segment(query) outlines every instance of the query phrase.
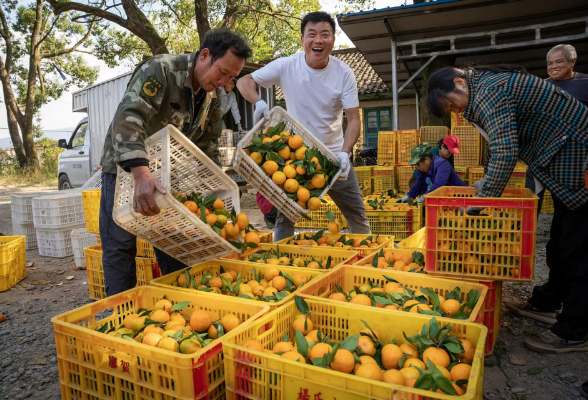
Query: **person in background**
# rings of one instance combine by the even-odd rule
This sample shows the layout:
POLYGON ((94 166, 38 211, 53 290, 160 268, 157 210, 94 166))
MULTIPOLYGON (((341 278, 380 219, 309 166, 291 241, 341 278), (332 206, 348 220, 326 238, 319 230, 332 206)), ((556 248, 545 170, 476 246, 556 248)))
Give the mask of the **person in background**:
POLYGON ((264 220, 269 229, 274 229, 277 216, 277 210, 272 203, 267 200, 259 191, 256 195, 256 202, 260 210, 264 216, 264 220))
MULTIPOLYGON (((460 154, 459 149, 459 137, 451 135, 446 137, 439 140, 437 147, 431 148, 431 152, 434 156, 438 156, 446 159, 449 163, 452 169, 454 169, 454 154, 460 154)), ((418 169, 415 169, 412 177, 409 182, 409 187, 412 188, 418 177, 418 169)))
MULTIPOLYGON (((340 60, 330 55, 334 46, 336 24, 331 15, 325 12, 313 12, 305 16, 301 23, 301 41, 304 51, 291 56, 277 59, 260 69, 239 79, 237 85, 243 97, 255 105, 254 118, 255 123, 262 118, 269 119, 269 107, 256 91, 258 86, 269 87, 276 85, 280 86, 284 94, 288 113, 303 125, 332 151, 337 155, 341 166, 341 173, 338 181, 333 182, 328 193, 348 222, 352 233, 369 234, 370 228, 357 178, 350 162, 350 154, 360 134, 359 103, 357 85, 354 74, 350 67, 340 60), (347 119, 347 128, 344 135, 342 127, 344 111, 347 119)), ((294 235, 294 223, 278 212, 273 240, 277 241, 294 235)))
POLYGON ((410 165, 416 165, 418 173, 418 178, 413 186, 406 195, 397 201, 397 203, 406 203, 420 196, 416 203, 423 203, 425 198, 424 195, 444 186, 466 186, 468 185, 459 178, 447 159, 433 154, 429 143, 422 143, 411 150, 411 158, 409 162, 410 165))
MULTIPOLYGON (((500 197, 503 192, 519 158, 528 165, 539 186, 545 186, 552 194, 555 209, 550 232, 550 239, 546 247, 546 261, 550 271, 548 283, 534 287, 532 297, 524 304, 508 303, 507 308, 515 313, 548 323, 553 323, 550 329, 540 335, 525 337, 524 346, 533 351, 555 354, 578 351, 588 351, 588 297, 586 293, 588 278, 588 189, 585 185, 585 163, 588 158, 588 109, 578 100, 562 89, 526 72, 523 67, 502 65, 464 68, 445 67, 434 72, 429 79, 426 103, 431 113, 439 117, 450 112, 462 112, 465 119, 476 126, 488 140, 485 170, 486 178, 477 193, 477 197, 500 197)), ((483 210, 478 207, 471 207, 465 210, 470 215, 477 215, 483 210)))
MULTIPOLYGON (((134 211, 146 216, 158 215, 160 210, 154 198, 155 191, 165 194, 166 190, 158 179, 151 174, 145 146, 145 140, 171 123, 198 146, 205 134, 208 123, 217 112, 215 89, 224 85, 241 72, 247 58, 253 54, 243 38, 229 29, 222 28, 209 31, 203 39, 200 50, 189 54, 172 55, 168 54, 154 56, 137 67, 132 76, 107 132, 101 161, 102 171, 102 187, 99 217, 99 227, 103 250, 102 259, 107 297, 136 287, 136 237, 116 224, 112 216, 118 167, 132 174, 135 186, 133 202, 134 211)), ((187 266, 156 248, 155 253, 162 275, 176 271, 187 266)), ((203 150, 208 157, 213 156, 208 145, 203 150)), ((218 138, 214 147, 218 148, 218 138)))
MULTIPOLYGON (((222 118, 230 109, 234 120, 238 127, 238 131, 242 131, 241 120, 240 112, 239 112, 236 94, 233 90, 237 81, 233 79, 227 83, 221 91, 220 103, 222 118)), ((222 126, 222 130, 226 129, 226 125, 223 119, 222 126)))
MULTIPOLYGON (((547 54, 547 72, 549 76, 546 81, 553 85, 557 86, 564 90, 579 101, 586 107, 588 107, 588 75, 573 71, 573 69, 577 61, 577 54, 576 50, 572 45, 566 44, 560 44, 553 47, 547 54)), ((533 175, 529 169, 527 170, 525 187, 535 192, 535 184, 533 175)), ((540 199, 537 209, 541 210, 545 189, 537 193, 540 199)))

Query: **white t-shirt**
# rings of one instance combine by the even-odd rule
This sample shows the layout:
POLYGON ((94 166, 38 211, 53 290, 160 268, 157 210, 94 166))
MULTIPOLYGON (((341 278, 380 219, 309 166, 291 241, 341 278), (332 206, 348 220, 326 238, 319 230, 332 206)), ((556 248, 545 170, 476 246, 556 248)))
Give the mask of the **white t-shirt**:
POLYGON ((251 74, 257 84, 265 88, 275 85, 280 86, 284 94, 288 112, 320 140, 331 150, 335 152, 340 152, 344 141, 343 137, 342 122, 343 110, 358 107, 359 105, 357 86, 354 74, 349 66, 337 58, 330 56, 328 66, 322 69, 313 69, 306 64, 304 51, 288 57, 278 59, 251 74))

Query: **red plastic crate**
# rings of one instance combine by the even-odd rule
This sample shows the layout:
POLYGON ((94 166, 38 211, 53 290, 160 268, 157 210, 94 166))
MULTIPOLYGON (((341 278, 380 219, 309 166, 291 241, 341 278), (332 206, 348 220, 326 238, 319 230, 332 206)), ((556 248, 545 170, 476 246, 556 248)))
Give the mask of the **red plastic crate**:
POLYGON ((481 323, 488 328, 488 333, 486 341, 485 355, 489 355, 492 354, 497 338, 501 321, 502 299, 502 281, 479 281, 477 282, 488 286, 488 291, 484 303, 480 312, 482 319, 481 323))
POLYGON ((426 268, 428 273, 441 275, 484 280, 531 281, 534 276, 536 232, 536 218, 538 197, 527 189, 506 188, 501 198, 474 198, 478 189, 471 187, 441 187, 426 196, 426 268), (466 207, 485 207, 483 213, 488 215, 470 216, 465 211, 466 207))

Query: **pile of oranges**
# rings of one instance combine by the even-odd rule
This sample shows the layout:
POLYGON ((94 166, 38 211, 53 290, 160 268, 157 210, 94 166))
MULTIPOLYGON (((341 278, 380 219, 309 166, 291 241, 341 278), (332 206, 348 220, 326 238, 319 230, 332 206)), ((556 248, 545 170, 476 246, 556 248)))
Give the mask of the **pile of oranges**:
POLYGON ((282 341, 275 343, 271 349, 265 349, 261 342, 254 339, 245 341, 241 345, 251 350, 272 354, 278 357, 335 371, 367 379, 454 395, 463 395, 471 375, 471 366, 475 351, 474 345, 468 339, 461 339, 449 334, 452 329, 451 325, 440 326, 434 317, 415 335, 395 338, 389 343, 384 343, 379 332, 374 330, 364 321, 365 329, 339 342, 331 340, 329 336, 314 328, 312 317, 297 303, 298 308, 302 313, 293 319, 292 328, 295 336, 291 342, 286 334, 282 341), (418 379, 426 375, 429 379, 418 379))
POLYGON ((238 327, 242 323, 237 315, 230 313, 225 315, 219 320, 213 321, 209 313, 200 309, 192 310, 187 309, 191 302, 181 302, 174 305, 164 297, 156 303, 153 310, 138 310, 141 312, 127 315, 121 326, 109 328, 108 324, 97 327, 97 331, 105 334, 138 342, 150 346, 178 353, 190 354, 198 351, 226 333, 238 327))
POLYGON ((260 244, 260 239, 259 235, 249 223, 248 216, 244 213, 237 214, 233 208, 229 213, 225 208, 225 203, 214 194, 204 197, 199 193, 193 193, 187 195, 180 193, 174 194, 174 197, 184 205, 189 211, 193 213, 224 239, 229 240, 237 247, 241 248, 244 244, 238 240, 241 232, 243 232, 242 238, 246 247, 256 247, 260 244))
POLYGON ((413 290, 390 277, 383 275, 386 283, 379 285, 369 282, 356 287, 347 292, 339 286, 327 297, 332 300, 346 302, 353 304, 417 313, 461 319, 468 319, 478 301, 480 294, 477 290, 472 289, 467 294, 467 301, 462 301, 460 297, 461 293, 460 287, 456 287, 447 295, 447 299, 437 293, 431 288, 422 288, 413 290))
POLYGON ((339 168, 317 149, 310 149, 305 145, 302 137, 298 135, 291 135, 285 128, 285 124, 281 123, 274 127, 268 127, 264 133, 261 132, 253 136, 251 145, 244 149, 254 162, 261 167, 277 186, 281 188, 288 197, 299 204, 303 209, 318 210, 322 206, 319 197, 326 186, 330 185, 339 168))
POLYGON ((252 262, 267 264, 298 267, 300 268, 321 269, 329 269, 335 266, 333 264, 332 257, 330 256, 323 260, 316 259, 312 257, 309 259, 305 259, 298 257, 294 257, 289 253, 281 252, 278 250, 271 249, 269 250, 258 250, 248 257, 247 261, 252 262))
POLYGON ((307 232, 301 233, 288 240, 285 244, 303 246, 324 246, 344 248, 362 249, 373 248, 380 246, 390 240, 389 236, 375 235, 365 235, 365 238, 361 237, 361 238, 356 237, 352 238, 344 234, 339 237, 335 237, 324 234, 324 229, 315 233, 307 232))
POLYGON ((412 272, 424 273, 424 255, 420 252, 416 251, 409 254, 405 251, 396 251, 393 249, 383 249, 366 259, 366 265, 370 265, 375 268, 384 269, 389 269, 397 271, 412 272))
POLYGON ((254 267, 250 273, 247 273, 247 279, 239 272, 233 270, 225 271, 221 268, 221 273, 214 273, 211 271, 204 271, 193 274, 190 273, 190 267, 186 269, 183 274, 179 275, 176 282, 177 286, 185 288, 193 288, 196 290, 230 296, 262 301, 273 303, 284 299, 300 287, 308 282, 310 278, 306 275, 301 273, 297 273, 290 275, 281 271, 276 268, 269 268, 256 272, 254 267))

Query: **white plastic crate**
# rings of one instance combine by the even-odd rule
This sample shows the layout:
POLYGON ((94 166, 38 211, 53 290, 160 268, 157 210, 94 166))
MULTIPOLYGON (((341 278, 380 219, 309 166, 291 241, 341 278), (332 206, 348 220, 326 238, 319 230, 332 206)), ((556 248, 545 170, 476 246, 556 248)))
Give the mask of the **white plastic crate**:
POLYGON ((233 131, 229 129, 224 129, 226 130, 222 130, 221 135, 219 138, 219 147, 234 147, 233 144, 233 131))
POLYGON ((155 192, 155 200, 162 212, 154 216, 144 216, 133 211, 134 182, 132 175, 118 168, 113 215, 114 219, 119 226, 187 265, 192 265, 203 261, 239 251, 226 240, 222 238, 173 197, 173 193, 186 193, 197 192, 207 196, 214 193, 224 202, 226 209, 230 212, 234 207, 236 214, 240 212, 239 190, 237 184, 228 176, 197 147, 173 126, 169 125, 148 138, 145 143, 151 174, 161 182, 167 193, 165 195, 155 192))
POLYGON ((32 224, 33 222, 32 199, 38 197, 58 193, 56 190, 51 192, 42 192, 19 194, 15 194, 11 195, 11 207, 12 221, 21 224, 32 224))
MULTIPOLYGON (((298 135, 302 137, 305 146, 309 149, 318 148, 319 151, 332 162, 339 166, 340 162, 335 154, 330 150, 311 133, 292 117, 282 107, 274 107, 270 112, 270 116, 269 120, 261 119, 247 135, 240 142, 237 148, 233 165, 235 171, 245 179, 247 183, 255 188, 279 210, 289 219, 294 223, 298 222, 302 218, 302 214, 310 213, 310 209, 304 209, 294 201, 288 197, 256 163, 245 153, 244 148, 250 145, 255 134, 261 131, 265 132, 266 128, 271 126, 275 126, 281 122, 285 122, 285 131, 289 132, 293 135, 298 135)), ((323 197, 329 190, 329 186, 325 186, 323 191, 319 198, 323 197)), ((340 169, 333 178, 332 183, 336 181, 341 172, 340 169)))
POLYGON ((75 266, 78 268, 82 268, 86 266, 86 261, 84 253, 84 248, 90 246, 99 244, 99 236, 93 233, 88 232, 86 228, 79 228, 71 230, 71 239, 72 247, 74 258, 75 266))
POLYGON ((245 131, 242 131, 238 132, 233 132, 233 139, 232 146, 234 147, 238 147, 238 143, 247 135, 247 132, 245 131))
POLYGON ((102 181, 102 171, 100 170, 94 174, 81 188, 82 192, 84 190, 97 189, 101 189, 102 181))
POLYGON ((71 238, 71 230, 77 228, 84 228, 85 224, 83 223, 76 226, 61 228, 36 228, 38 251, 39 249, 39 255, 48 257, 61 258, 73 255, 73 250, 71 238))
POLYGON ((38 197, 33 199, 33 223, 36 228, 62 228, 69 227, 71 229, 80 224, 85 222, 84 211, 83 206, 82 193, 80 189, 73 189, 75 190, 62 191, 58 194, 49 196, 38 197))
POLYGON ((219 153, 220 161, 222 166, 231 166, 233 163, 234 156, 236 148, 234 147, 219 147, 219 153))
POLYGON ((22 224, 18 223, 13 220, 12 223, 13 232, 12 234, 16 236, 25 236, 26 250, 30 250, 37 249, 37 244, 36 231, 32 223, 26 224, 22 224))

